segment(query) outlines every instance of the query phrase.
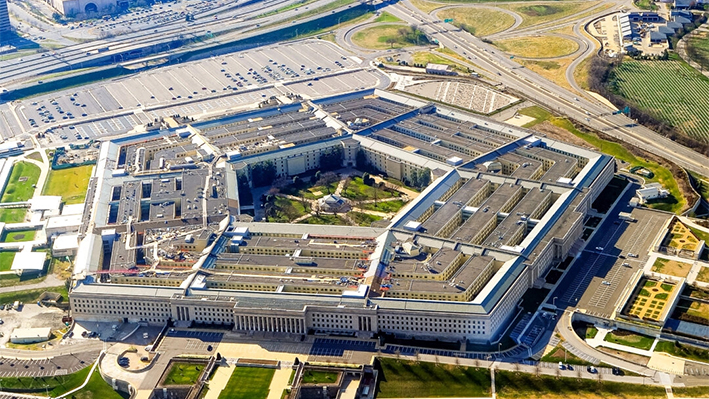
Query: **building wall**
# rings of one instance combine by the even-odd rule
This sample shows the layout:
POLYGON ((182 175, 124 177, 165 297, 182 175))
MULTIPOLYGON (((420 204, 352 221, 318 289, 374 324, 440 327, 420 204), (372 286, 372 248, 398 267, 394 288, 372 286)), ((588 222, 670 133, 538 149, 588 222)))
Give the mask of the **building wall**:
POLYGON ((7 0, 0 0, 0 40, 11 31, 11 27, 7 2, 7 0))

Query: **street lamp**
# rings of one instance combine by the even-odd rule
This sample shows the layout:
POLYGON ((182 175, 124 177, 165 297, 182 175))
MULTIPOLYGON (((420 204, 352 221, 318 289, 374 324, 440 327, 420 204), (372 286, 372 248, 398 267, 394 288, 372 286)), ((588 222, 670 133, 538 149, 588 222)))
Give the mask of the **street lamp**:
POLYGON ((555 307, 556 307, 555 304, 555 300, 559 297, 554 296, 556 297, 553 297, 552 305, 555 307))
POLYGON ((499 342, 498 343, 498 361, 501 356, 501 344, 503 343, 499 342))

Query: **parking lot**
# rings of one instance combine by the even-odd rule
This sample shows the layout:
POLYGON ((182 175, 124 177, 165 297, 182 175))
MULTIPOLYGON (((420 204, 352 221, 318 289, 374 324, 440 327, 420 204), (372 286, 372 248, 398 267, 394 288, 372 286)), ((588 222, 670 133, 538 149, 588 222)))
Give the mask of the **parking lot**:
MULTIPOLYGON (((35 133, 53 129, 44 139, 48 142, 73 142, 119 135, 130 131, 136 126, 152 122, 156 119, 177 114, 198 118, 220 114, 226 111, 249 108, 272 96, 284 96, 290 93, 300 94, 305 98, 315 98, 375 86, 381 83, 379 73, 364 70, 357 59, 349 56, 330 42, 311 40, 277 47, 263 48, 173 66, 78 89, 72 89, 18 102, 15 110, 25 129, 35 133)), ((11 111, 4 107, 0 109, 0 123, 8 127, 9 133, 3 132, 7 137, 18 134, 11 111)))
POLYGON ((666 214, 643 209, 632 209, 632 214, 637 222, 628 222, 619 219, 619 212, 626 212, 631 210, 627 205, 637 186, 633 184, 625 193, 615 208, 610 210, 607 217, 596 229, 597 231, 578 258, 550 298, 557 307, 574 307, 585 309, 589 314, 609 318, 612 314, 622 293, 633 274, 644 267, 647 260, 651 245, 657 234, 659 229, 668 218, 666 214), (627 254, 639 255, 636 258, 627 254))
POLYGON ((0 377, 40 377, 71 374, 86 367, 95 361, 99 354, 98 350, 61 356, 58 356, 47 359, 20 359, 0 357, 0 377))

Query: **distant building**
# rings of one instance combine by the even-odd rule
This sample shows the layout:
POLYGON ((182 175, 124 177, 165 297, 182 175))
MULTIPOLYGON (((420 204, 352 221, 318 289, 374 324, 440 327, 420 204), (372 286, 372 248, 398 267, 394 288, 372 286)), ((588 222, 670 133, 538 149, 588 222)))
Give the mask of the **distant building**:
POLYGON ((654 44, 662 44, 667 43, 667 35, 658 31, 651 31, 650 34, 650 42, 654 44))
POLYGON ((426 73, 430 74, 445 75, 455 75, 456 73, 450 65, 438 64, 428 63, 426 66, 426 73))
POLYGON ((696 4, 696 0, 674 0, 673 4, 675 9, 687 9, 691 8, 696 4))
POLYGON ((76 256, 78 251, 79 243, 78 234, 61 234, 55 238, 52 247, 52 257, 76 256))
POLYGON ((31 252, 31 246, 27 246, 26 249, 20 252, 16 253, 11 268, 11 270, 19 275, 34 274, 38 274, 44 271, 46 256, 46 252, 31 252))
POLYGON ((321 210, 325 212, 330 212, 341 213, 349 211, 350 207, 349 203, 346 199, 336 195, 332 194, 324 197, 318 200, 319 205, 321 210))

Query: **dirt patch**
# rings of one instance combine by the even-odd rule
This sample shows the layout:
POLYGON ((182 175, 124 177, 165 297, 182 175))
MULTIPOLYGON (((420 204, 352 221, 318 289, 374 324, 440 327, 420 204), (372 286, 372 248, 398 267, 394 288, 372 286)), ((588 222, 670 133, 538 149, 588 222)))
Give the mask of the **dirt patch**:
POLYGON ((581 139, 568 131, 562 128, 558 127, 547 121, 541 123, 534 126, 532 129, 545 134, 549 138, 550 138, 570 143, 580 147, 591 149, 595 148, 582 139, 581 139))
POLYGON ((649 357, 643 356, 638 355, 627 352, 611 349, 604 347, 597 347, 596 349, 600 351, 615 357, 634 363, 640 364, 646 366, 650 359, 649 357))

